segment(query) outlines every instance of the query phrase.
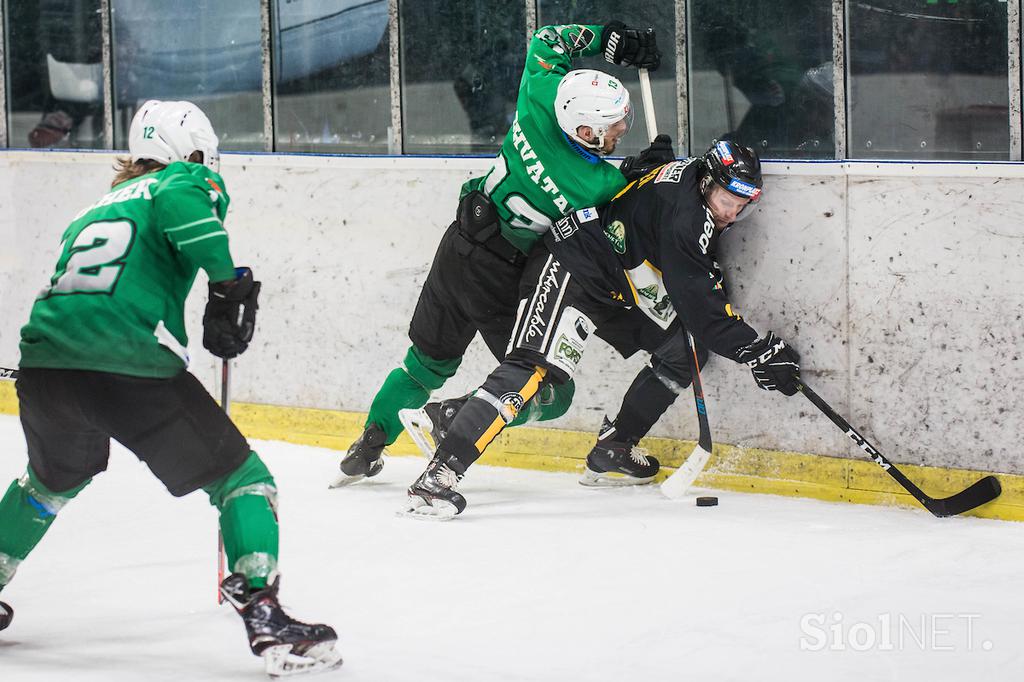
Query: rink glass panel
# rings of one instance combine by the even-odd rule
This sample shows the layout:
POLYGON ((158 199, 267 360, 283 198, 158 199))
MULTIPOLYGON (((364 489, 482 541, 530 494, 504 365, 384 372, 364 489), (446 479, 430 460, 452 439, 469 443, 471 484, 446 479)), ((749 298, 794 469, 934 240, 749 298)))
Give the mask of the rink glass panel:
POLYGON ((834 116, 832 0, 782 0, 774 3, 757 0, 692 0, 688 3, 691 141, 696 152, 707 148, 712 139, 727 137, 755 149, 762 158, 834 159, 834 116))
POLYGON ((221 150, 255 151, 264 150, 260 0, 191 0, 186 12, 179 3, 162 0, 111 0, 112 20, 115 148, 126 149, 131 118, 142 103, 149 99, 194 101, 208 115, 219 138, 221 150))
POLYGON ((411 154, 491 154, 498 150, 514 116, 517 93, 525 59, 526 35, 524 2, 510 3, 506 0, 441 0, 430 2, 400 2, 400 10, 404 151, 411 154))
POLYGON ((850 158, 950 159, 1009 160, 1007 21, 1007 0, 873 0, 868 3, 852 3, 849 7, 850 124, 848 149, 850 158))
MULTIPOLYGON (((673 0, 658 0, 642 3, 625 3, 608 0, 538 0, 538 26, 573 23, 604 25, 615 20, 623 22, 627 27, 641 29, 654 28, 659 48, 662 54, 661 66, 650 74, 658 131, 671 135, 677 153, 684 153, 677 141, 675 22, 675 9, 673 0)), ((630 131, 616 149, 615 155, 632 154, 647 146, 647 128, 637 70, 611 64, 601 55, 575 61, 574 67, 595 69, 607 72, 619 78, 629 91, 634 109, 634 120, 630 131)))
POLYGON ((104 142, 102 52, 100 0, 7 0, 4 7, 6 30, 6 83, 8 100, 9 146, 15 148, 103 148, 104 142))
POLYGON ((390 115, 388 1, 332 0, 296 2, 292 0, 274 0, 272 4, 274 69, 275 149, 279 151, 333 153, 389 153, 390 115))

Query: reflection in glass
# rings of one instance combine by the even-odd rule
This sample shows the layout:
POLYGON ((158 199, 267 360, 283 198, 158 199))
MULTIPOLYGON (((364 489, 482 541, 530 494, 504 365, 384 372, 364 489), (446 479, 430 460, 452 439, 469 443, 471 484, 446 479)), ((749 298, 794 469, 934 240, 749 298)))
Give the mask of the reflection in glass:
POLYGON ((276 149, 282 151, 371 153, 389 153, 390 116, 388 0, 274 0, 275 98, 276 149))
POLYGON ((850 5, 850 100, 849 151, 852 158, 947 158, 1009 159, 1007 51, 1007 2, 996 0, 860 0, 850 5))
POLYGON ((221 150, 264 150, 263 127, 260 0, 191 0, 185 12, 181 3, 162 0, 112 0, 114 64, 115 147, 127 148, 127 130, 135 110, 147 99, 186 99, 194 102, 207 113, 221 141, 221 150))
POLYGON ((510 3, 505 0, 436 0, 428 3, 400 3, 403 111, 403 122, 406 153, 493 153, 497 151, 512 121, 527 43, 523 2, 510 3))
MULTIPOLYGON (((661 67, 650 74, 652 94, 659 131, 671 135, 677 155, 684 155, 687 151, 677 140, 677 117, 675 71, 675 12, 673 0, 655 0, 643 3, 624 3, 614 0, 539 0, 538 25, 576 23, 604 25, 615 20, 623 22, 630 28, 654 28, 662 58, 661 67)), ((630 131, 616 150, 615 155, 631 155, 648 146, 647 130, 637 72, 635 68, 617 66, 608 62, 602 55, 576 60, 575 67, 600 70, 618 77, 629 91, 635 114, 635 118, 630 131)))
POLYGON ((100 0, 8 0, 5 10, 7 29, 7 92, 9 100, 9 146, 15 147, 103 148, 104 144, 102 53, 100 0))
POLYGON ((728 137, 755 149, 762 158, 832 158, 834 154, 834 123, 832 47, 832 0, 693 0, 689 3, 691 134, 695 150, 706 148, 714 138, 728 137))

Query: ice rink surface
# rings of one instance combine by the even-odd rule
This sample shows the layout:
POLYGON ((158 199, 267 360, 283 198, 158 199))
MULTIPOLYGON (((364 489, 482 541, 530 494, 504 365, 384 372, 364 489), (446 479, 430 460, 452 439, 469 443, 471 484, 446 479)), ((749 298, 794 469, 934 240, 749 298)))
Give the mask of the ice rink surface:
MULTIPOLYGON (((346 663, 339 671, 307 679, 435 682, 508 680, 597 681, 671 680, 742 681, 1021 680, 1024 670, 1024 525, 979 519, 935 519, 924 512, 720 492, 721 506, 710 508, 666 501, 653 487, 597 491, 580 487, 573 476, 474 466, 460 488, 469 500, 467 512, 447 524, 396 518, 406 487, 425 466, 420 458, 390 458, 380 476, 347 489, 328 491, 340 453, 273 442, 255 445, 277 479, 281 497, 283 603, 298 618, 328 622, 337 629, 346 663)), ((262 663, 248 652, 241 623, 229 606, 215 606, 216 513, 201 492, 177 501, 127 452, 115 446, 109 469, 66 508, 2 596, 16 608, 14 624, 0 635, 0 681, 263 680, 262 663)), ((15 417, 0 416, 0 478, 4 487, 25 469, 24 441, 15 417)))

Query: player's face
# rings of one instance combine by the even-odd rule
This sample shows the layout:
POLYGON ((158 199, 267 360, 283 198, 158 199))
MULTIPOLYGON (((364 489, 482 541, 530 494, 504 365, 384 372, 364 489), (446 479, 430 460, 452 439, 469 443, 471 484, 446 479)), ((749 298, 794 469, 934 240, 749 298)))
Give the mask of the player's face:
POLYGON ((603 152, 605 155, 613 153, 620 139, 625 135, 628 130, 628 124, 625 118, 610 126, 605 134, 603 152))
POLYGON ((736 221, 737 217, 744 207, 749 203, 749 199, 739 197, 729 192, 717 185, 712 184, 711 190, 707 196, 708 207, 710 208, 718 229, 723 229, 732 223, 736 221))

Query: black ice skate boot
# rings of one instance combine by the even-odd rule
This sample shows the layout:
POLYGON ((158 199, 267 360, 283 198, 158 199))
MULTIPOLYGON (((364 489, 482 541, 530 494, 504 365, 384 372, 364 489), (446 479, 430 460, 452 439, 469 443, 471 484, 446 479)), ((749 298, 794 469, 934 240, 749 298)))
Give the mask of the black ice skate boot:
POLYGON ((4 602, 0 601, 0 630, 3 630, 9 626, 13 618, 13 610, 11 606, 4 602))
POLYGON ((465 498, 453 489, 461 481, 465 473, 465 466, 455 457, 438 451, 423 473, 408 489, 409 503, 405 511, 406 515, 436 520, 449 520, 464 510, 467 504, 465 498))
POLYGON ((265 659, 266 673, 272 677, 307 672, 314 672, 339 667, 342 663, 341 655, 333 648, 338 637, 332 627, 322 624, 306 624, 293 619, 285 613, 278 602, 277 595, 280 579, 276 576, 271 584, 261 590, 251 591, 246 577, 240 573, 233 573, 221 583, 220 590, 225 599, 234 607, 244 621, 252 653, 265 659))
POLYGON ((431 423, 431 435, 436 446, 440 446, 457 414, 471 397, 467 395, 457 398, 444 400, 437 402, 427 403, 423 409, 431 423))
POLYGON ((471 397, 467 395, 462 397, 427 403, 422 409, 408 409, 399 411, 399 417, 407 432, 426 457, 431 459, 446 435, 448 429, 461 408, 471 397))
POLYGON ((383 453, 385 445, 386 436, 383 430, 372 422, 350 447, 340 464, 341 473, 330 487, 335 488, 350 485, 366 478, 376 476, 383 469, 383 453))
POLYGON ((587 456, 585 469, 579 481, 581 485, 592 487, 606 487, 647 484, 652 482, 660 467, 658 460, 639 447, 631 440, 616 440, 616 432, 613 424, 605 417, 596 445, 587 456))

